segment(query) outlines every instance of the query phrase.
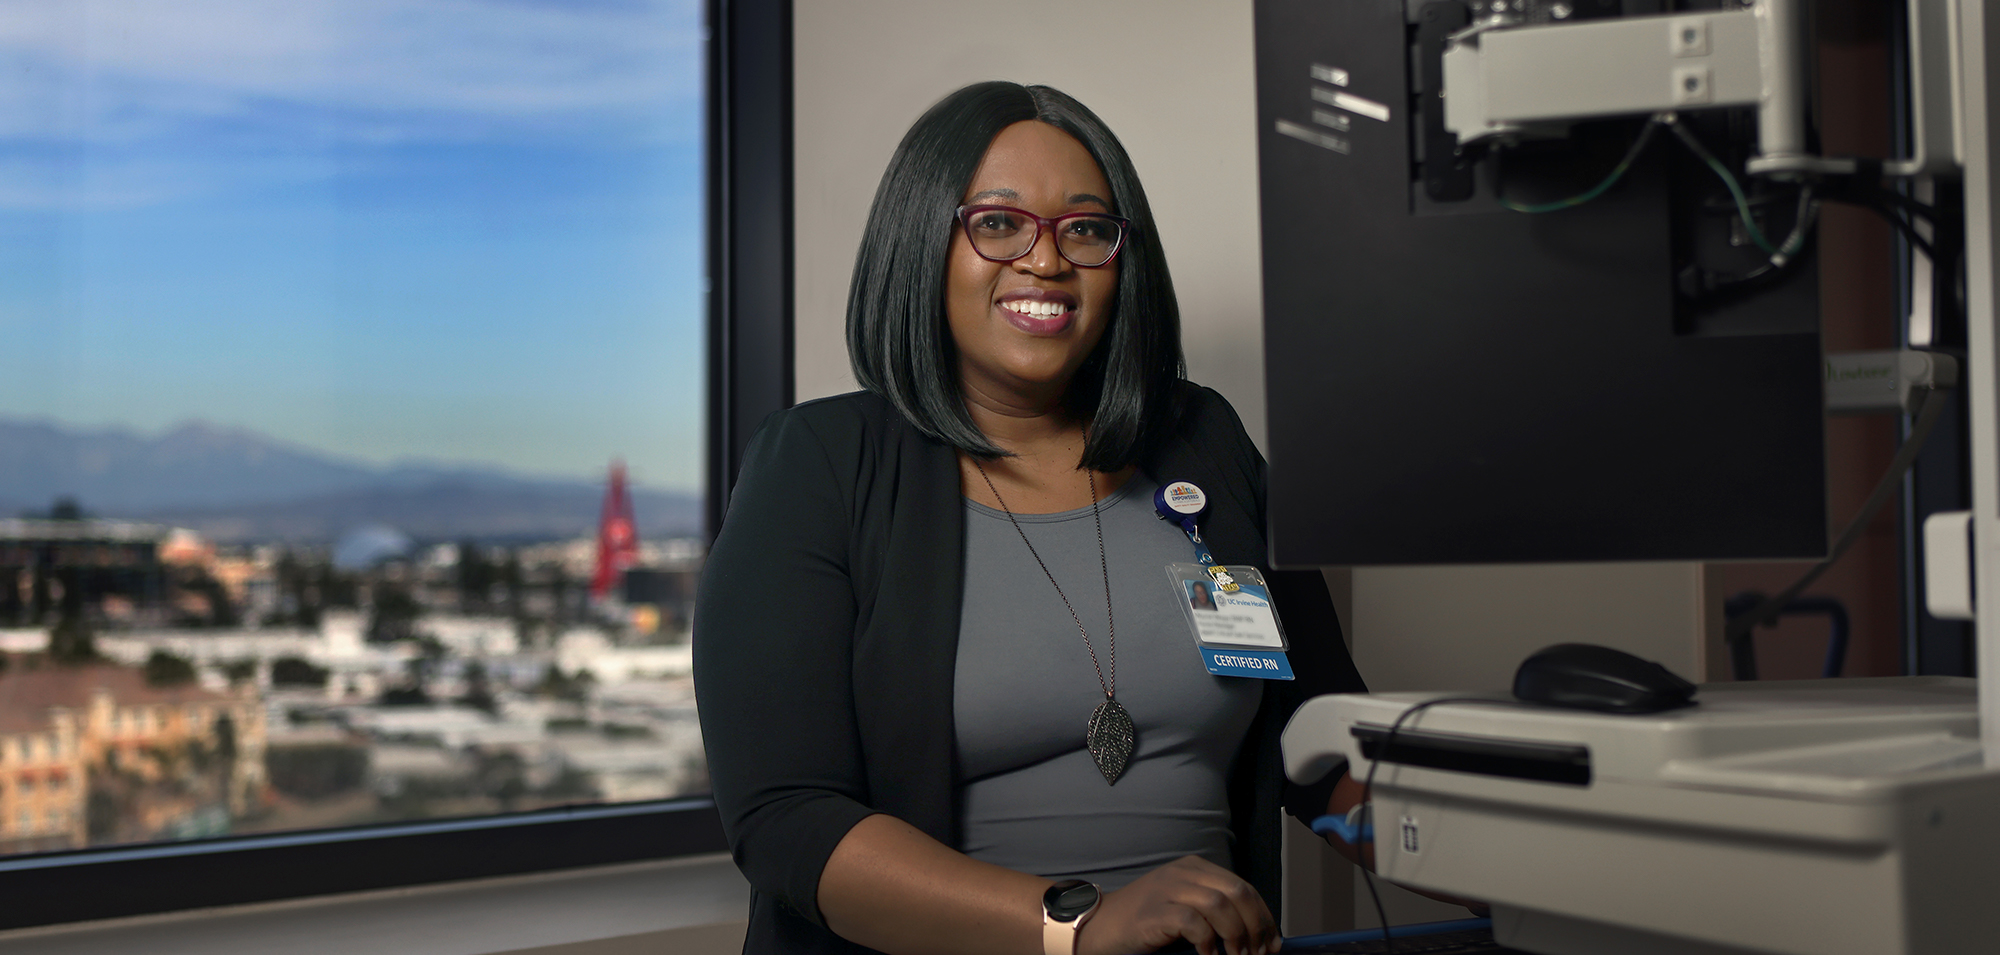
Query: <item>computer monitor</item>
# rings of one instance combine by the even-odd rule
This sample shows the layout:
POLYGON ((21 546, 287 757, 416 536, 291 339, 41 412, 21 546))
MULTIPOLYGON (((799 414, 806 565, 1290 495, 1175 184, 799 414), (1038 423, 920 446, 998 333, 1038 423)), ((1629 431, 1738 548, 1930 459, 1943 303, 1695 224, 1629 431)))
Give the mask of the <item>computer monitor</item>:
MULTIPOLYGON (((1757 273, 1770 257, 1750 244, 1728 186, 1674 135, 1640 117, 1569 124, 1455 152, 1441 120, 1439 50, 1471 15, 1466 3, 1411 0, 1259 0, 1256 21, 1272 561, 1283 566, 1610 560, 1817 558, 1828 548, 1817 265, 1809 243, 1783 268, 1757 273), (1589 197, 1644 134, 1650 140, 1608 190, 1589 197)), ((1680 114, 1700 142, 1737 170, 1756 139, 1755 111, 1708 110, 1680 114)), ((1752 221, 1773 237, 1789 233, 1799 212, 1797 187, 1762 179, 1743 183, 1752 221)), ((1657 1, 1533 0, 1512 4, 1509 16, 1576 19, 1661 12, 1657 1)), ((1563 83, 1562 64, 1549 63, 1550 82, 1563 83)))

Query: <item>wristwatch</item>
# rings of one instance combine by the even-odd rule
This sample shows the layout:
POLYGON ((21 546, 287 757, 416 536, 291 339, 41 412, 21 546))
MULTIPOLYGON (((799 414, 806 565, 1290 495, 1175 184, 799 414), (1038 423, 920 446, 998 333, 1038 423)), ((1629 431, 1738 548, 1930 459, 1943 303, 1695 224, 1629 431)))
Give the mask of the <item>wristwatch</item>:
POLYGON ((1072 879, 1058 882, 1048 888, 1043 897, 1044 920, 1043 925, 1044 955, 1074 955, 1080 930, 1094 913, 1102 897, 1097 885, 1084 881, 1072 879))

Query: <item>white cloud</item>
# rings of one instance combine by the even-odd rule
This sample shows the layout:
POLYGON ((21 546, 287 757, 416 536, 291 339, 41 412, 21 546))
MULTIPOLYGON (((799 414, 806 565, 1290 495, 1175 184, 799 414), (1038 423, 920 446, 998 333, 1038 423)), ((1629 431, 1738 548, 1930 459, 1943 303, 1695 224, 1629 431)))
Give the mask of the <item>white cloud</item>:
POLYGON ((193 123, 256 128, 260 123, 309 121, 317 110, 343 117, 327 133, 366 132, 395 138, 483 136, 660 114, 663 102, 692 107, 699 95, 700 14, 692 0, 598 4, 532 3, 521 0, 11 0, 0 22, 0 65, 8 66, 0 93, 0 139, 138 143, 193 123))

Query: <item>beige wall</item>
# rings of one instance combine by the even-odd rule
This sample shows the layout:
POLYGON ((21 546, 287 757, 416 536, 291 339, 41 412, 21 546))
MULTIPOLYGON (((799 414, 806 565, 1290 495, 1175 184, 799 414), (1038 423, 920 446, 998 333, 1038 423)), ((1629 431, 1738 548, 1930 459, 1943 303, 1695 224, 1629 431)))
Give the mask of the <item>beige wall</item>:
POLYGON ((931 0, 799 0, 795 5, 795 75, 796 394, 800 400, 853 390, 843 339, 844 308, 852 262, 870 200, 894 145, 924 109, 956 88, 981 80, 1002 79, 1061 88, 1097 112, 1124 142, 1148 191, 1179 293, 1190 378, 1218 389, 1235 405, 1254 438, 1264 432, 1251 19, 1248 0, 1158 0, 1078 3, 1073 0, 1020 0, 1002 7, 931 0))
POLYGON ((1706 634, 1720 631, 1710 617, 1720 606, 1709 598, 1702 564, 1650 563, 1440 567, 1357 568, 1353 572, 1354 659, 1373 691, 1508 689, 1514 670, 1525 656, 1556 642, 1586 642, 1617 647, 1656 661, 1691 679, 1703 680, 1711 655, 1704 651, 1706 634))

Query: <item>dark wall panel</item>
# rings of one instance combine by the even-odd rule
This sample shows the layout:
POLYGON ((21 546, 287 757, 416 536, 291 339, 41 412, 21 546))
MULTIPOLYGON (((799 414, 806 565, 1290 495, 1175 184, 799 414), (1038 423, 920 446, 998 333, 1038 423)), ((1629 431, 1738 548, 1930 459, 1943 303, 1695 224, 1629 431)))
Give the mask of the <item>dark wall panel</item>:
MULTIPOLYGON (((1265 0, 1257 5, 1258 80, 1273 561, 1334 565, 1818 556, 1827 546, 1816 278, 1809 261, 1778 286, 1746 300, 1685 302, 1675 292, 1688 257, 1724 224, 1689 197, 1715 184, 1693 177, 1670 135, 1657 135, 1624 181, 1596 201, 1542 216, 1508 211, 1494 201, 1503 161, 1487 158, 1470 170, 1469 199, 1437 202, 1416 178, 1413 107, 1435 102, 1435 94, 1411 88, 1424 75, 1410 45, 1420 38, 1402 0, 1265 0), (1336 92, 1387 106, 1387 120, 1329 105, 1336 92)), ((1579 193, 1613 166, 1642 127, 1637 121, 1581 125, 1568 140, 1506 156, 1510 195, 1540 200, 1579 193)))

